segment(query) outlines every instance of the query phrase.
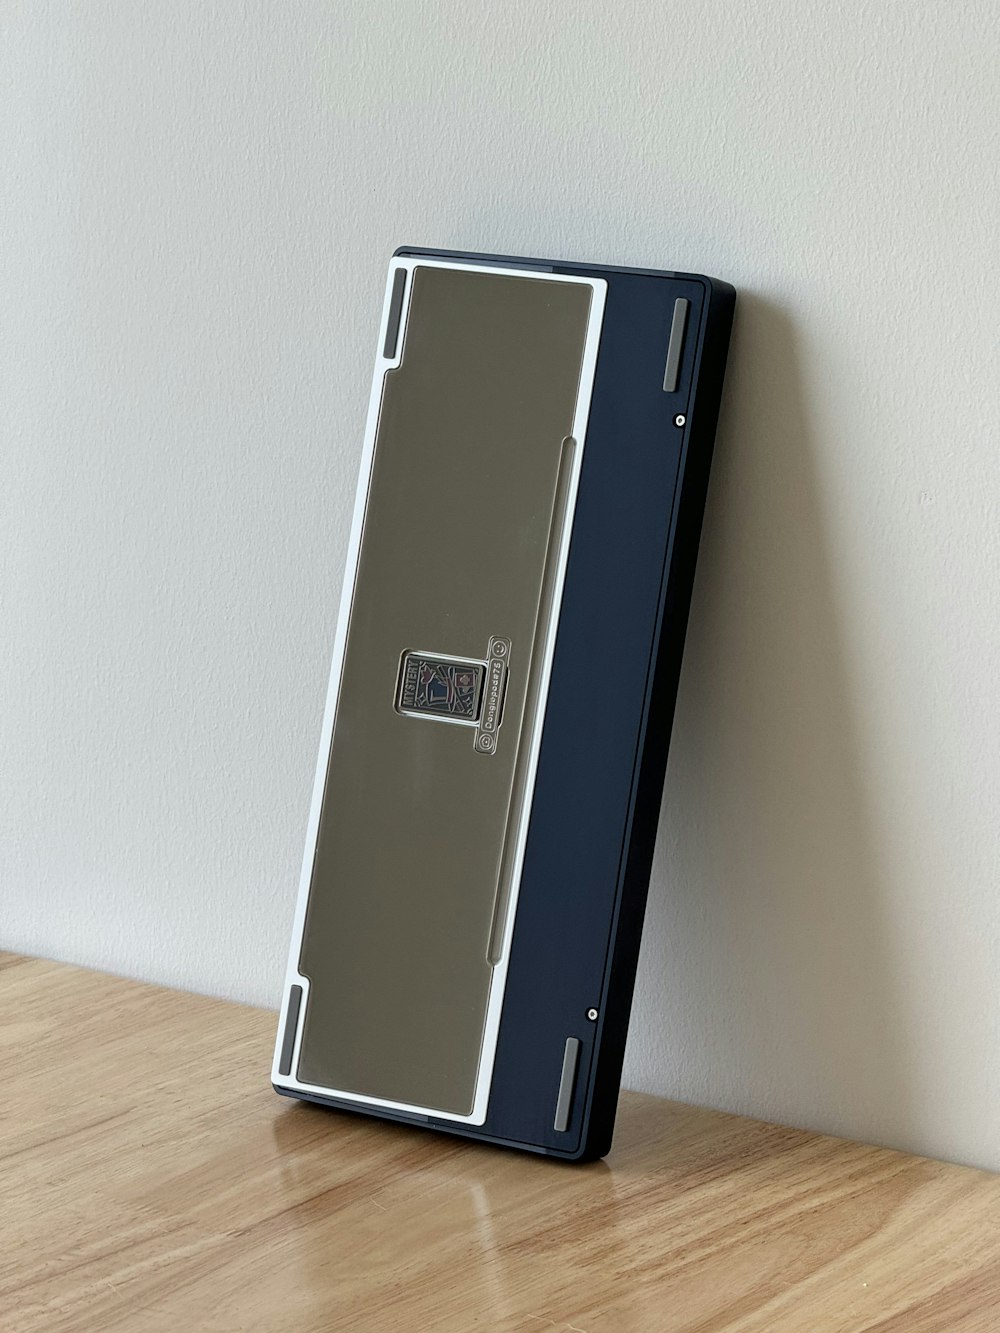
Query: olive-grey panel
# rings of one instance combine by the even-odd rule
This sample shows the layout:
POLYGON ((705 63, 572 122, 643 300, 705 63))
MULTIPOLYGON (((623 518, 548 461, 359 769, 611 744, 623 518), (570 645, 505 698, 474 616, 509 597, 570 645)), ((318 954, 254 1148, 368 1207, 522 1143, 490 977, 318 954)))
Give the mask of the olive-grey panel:
POLYGON ((472 1110, 491 976, 487 952, 528 681, 564 440, 572 431, 592 295, 588 285, 420 266, 414 270, 400 366, 386 374, 300 963, 310 981, 297 1075, 304 1083, 461 1114, 472 1110), (476 753, 472 726, 401 714, 394 706, 401 659, 406 650, 483 660, 492 635, 511 640, 506 701, 495 754, 476 753))

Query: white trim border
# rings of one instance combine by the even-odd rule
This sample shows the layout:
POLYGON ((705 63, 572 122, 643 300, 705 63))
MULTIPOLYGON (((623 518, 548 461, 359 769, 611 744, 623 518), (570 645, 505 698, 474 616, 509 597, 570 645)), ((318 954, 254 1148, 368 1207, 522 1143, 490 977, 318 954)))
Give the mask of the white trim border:
POLYGON ((378 354, 373 377, 326 702, 271 1075, 272 1082, 283 1089, 480 1126, 486 1120, 518 896, 558 621, 591 401, 607 286, 603 279, 530 269, 415 257, 395 257, 389 267, 377 347, 384 347, 395 273, 402 268, 407 274, 393 358, 378 354), (524 798, 519 816, 511 886, 499 961, 494 966, 487 1006, 473 1108, 468 1115, 304 1083, 294 1076, 278 1073, 291 986, 303 987, 290 1068, 297 1069, 310 982, 298 969, 359 560, 385 375, 401 363, 414 269, 419 266, 590 286, 592 297, 571 435, 576 442, 548 624, 545 630, 537 709, 531 723, 524 798))

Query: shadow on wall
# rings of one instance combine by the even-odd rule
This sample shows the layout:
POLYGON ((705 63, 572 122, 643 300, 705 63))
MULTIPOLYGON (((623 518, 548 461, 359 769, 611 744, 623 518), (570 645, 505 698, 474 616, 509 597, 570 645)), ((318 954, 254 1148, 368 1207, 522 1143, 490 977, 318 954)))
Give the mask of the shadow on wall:
POLYGON ((834 577, 837 557, 826 530, 792 322, 782 311, 753 295, 740 297, 671 752, 625 1075, 625 1085, 813 1128, 904 1146, 917 1128, 907 1082, 907 1032, 894 976, 892 931, 880 893, 879 855, 865 782, 866 752, 854 709, 834 577))

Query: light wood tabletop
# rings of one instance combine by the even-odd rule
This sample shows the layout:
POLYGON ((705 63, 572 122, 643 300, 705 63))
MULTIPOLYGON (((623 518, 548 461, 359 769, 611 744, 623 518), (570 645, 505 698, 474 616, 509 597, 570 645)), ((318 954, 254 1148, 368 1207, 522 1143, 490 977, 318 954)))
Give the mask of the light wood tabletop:
POLYGON ((875 1330, 1000 1330, 1000 1177, 634 1094, 623 1095, 614 1150, 604 1163, 574 1166, 279 1099, 268 1085, 274 1014, 9 954, 0 956, 0 1038, 4 1054, 0 1099, 0 1330, 205 1333, 217 1331, 410 1330, 582 1330, 586 1333, 875 1330))

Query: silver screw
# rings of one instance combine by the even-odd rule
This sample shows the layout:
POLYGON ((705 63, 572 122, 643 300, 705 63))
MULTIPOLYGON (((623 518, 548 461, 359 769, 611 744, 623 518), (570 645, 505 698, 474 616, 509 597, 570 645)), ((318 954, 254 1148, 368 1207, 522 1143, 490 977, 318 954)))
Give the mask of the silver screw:
POLYGON ((592 1007, 587 1010, 587 1018, 591 1021, 595 1021, 598 1017, 598 1010, 592 1007))
POLYGON ((676 427, 681 428, 685 426, 686 422, 686 416, 683 414, 677 414, 674 419, 674 423, 676 427))

